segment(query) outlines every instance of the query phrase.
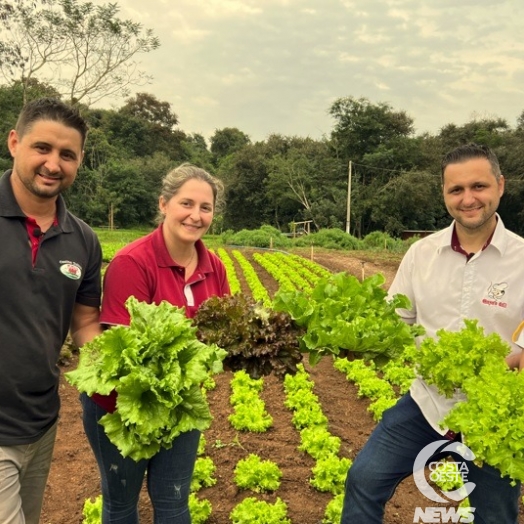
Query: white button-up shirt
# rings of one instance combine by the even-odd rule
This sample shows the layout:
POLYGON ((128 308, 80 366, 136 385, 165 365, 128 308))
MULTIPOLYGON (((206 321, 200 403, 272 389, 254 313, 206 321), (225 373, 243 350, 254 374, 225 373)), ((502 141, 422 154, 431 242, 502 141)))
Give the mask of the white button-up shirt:
MULTIPOLYGON (((496 229, 489 245, 468 260, 465 255, 452 249, 452 235, 455 223, 443 230, 424 238, 412 245, 404 257, 389 291, 390 296, 399 293, 406 295, 411 300, 412 310, 399 309, 398 313, 408 324, 419 323, 426 329, 426 336, 435 337, 438 330, 458 331, 464 327, 463 319, 478 319, 486 334, 496 333, 511 346, 513 354, 522 351, 518 344, 524 347, 524 336, 512 343, 512 335, 524 318, 524 239, 506 229, 499 216, 496 229)), ((438 425, 458 400, 465 399, 461 393, 450 399, 439 394, 436 387, 428 384, 419 377, 412 383, 411 394, 432 427, 444 436, 448 429, 438 425)))

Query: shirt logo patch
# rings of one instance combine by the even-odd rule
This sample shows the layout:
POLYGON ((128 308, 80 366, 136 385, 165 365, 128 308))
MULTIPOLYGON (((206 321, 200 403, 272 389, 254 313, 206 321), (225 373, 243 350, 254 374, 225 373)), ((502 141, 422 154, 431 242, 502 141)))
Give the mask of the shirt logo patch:
POLYGON ((66 261, 60 261, 60 272, 67 277, 73 280, 77 280, 81 278, 82 274, 82 269, 80 265, 74 262, 66 261))
POLYGON ((506 308, 508 304, 500 299, 506 294, 506 290, 508 286, 508 282, 497 282, 490 285, 487 291, 487 296, 490 298, 484 298, 481 303, 491 306, 496 306, 506 308))

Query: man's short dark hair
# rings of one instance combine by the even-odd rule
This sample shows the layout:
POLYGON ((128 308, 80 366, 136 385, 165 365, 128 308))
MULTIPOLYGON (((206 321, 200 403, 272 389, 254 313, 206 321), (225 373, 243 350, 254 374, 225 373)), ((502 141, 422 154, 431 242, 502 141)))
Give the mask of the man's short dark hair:
POLYGON ((494 152, 487 146, 472 143, 459 146, 447 153, 443 158, 441 164, 441 178, 443 184, 444 182, 444 172, 447 166, 451 164, 461 163, 471 159, 482 158, 486 159, 490 163, 492 172, 497 181, 500 180, 501 172, 498 160, 494 152))
POLYGON ((15 129, 21 139, 27 132, 29 132, 35 122, 42 120, 48 120, 58 122, 68 127, 75 129, 81 134, 82 140, 82 149, 84 146, 88 129, 87 123, 80 114, 77 108, 69 105, 57 99, 48 97, 38 99, 27 103, 23 108, 18 118, 15 129))

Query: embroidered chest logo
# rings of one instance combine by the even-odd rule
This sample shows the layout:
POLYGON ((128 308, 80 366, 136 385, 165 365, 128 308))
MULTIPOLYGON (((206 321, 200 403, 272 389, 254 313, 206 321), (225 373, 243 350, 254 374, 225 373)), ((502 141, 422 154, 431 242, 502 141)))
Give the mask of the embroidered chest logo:
POLYGON ((60 272, 67 277, 73 280, 77 280, 81 278, 82 274, 82 270, 81 266, 77 263, 69 261, 60 261, 60 272))
POLYGON ((487 296, 490 298, 484 298, 482 302, 487 305, 496 306, 506 308, 508 303, 501 301, 502 297, 506 294, 506 291, 508 284, 507 282, 500 282, 498 283, 491 283, 487 291, 487 296))

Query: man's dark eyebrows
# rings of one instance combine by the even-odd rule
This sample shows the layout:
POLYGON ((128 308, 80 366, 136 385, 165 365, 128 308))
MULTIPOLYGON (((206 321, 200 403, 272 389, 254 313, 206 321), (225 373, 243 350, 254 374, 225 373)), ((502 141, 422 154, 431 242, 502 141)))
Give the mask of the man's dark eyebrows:
POLYGON ((73 150, 66 148, 60 150, 61 153, 66 153, 70 155, 76 159, 78 158, 78 154, 73 150))
POLYGON ((40 146, 47 147, 51 147, 51 144, 42 140, 38 140, 32 143, 33 148, 34 147, 42 147, 40 146))
MULTIPOLYGON (((35 141, 32 145, 34 147, 38 147, 53 148, 52 144, 49 143, 42 140, 37 140, 39 141, 35 141)), ((59 149, 61 154, 65 153, 74 157, 74 158, 78 158, 78 154, 73 150, 68 148, 59 149)))
POLYGON ((448 192, 451 191, 458 189, 463 189, 464 187, 464 185, 460 184, 453 184, 446 189, 448 192))

